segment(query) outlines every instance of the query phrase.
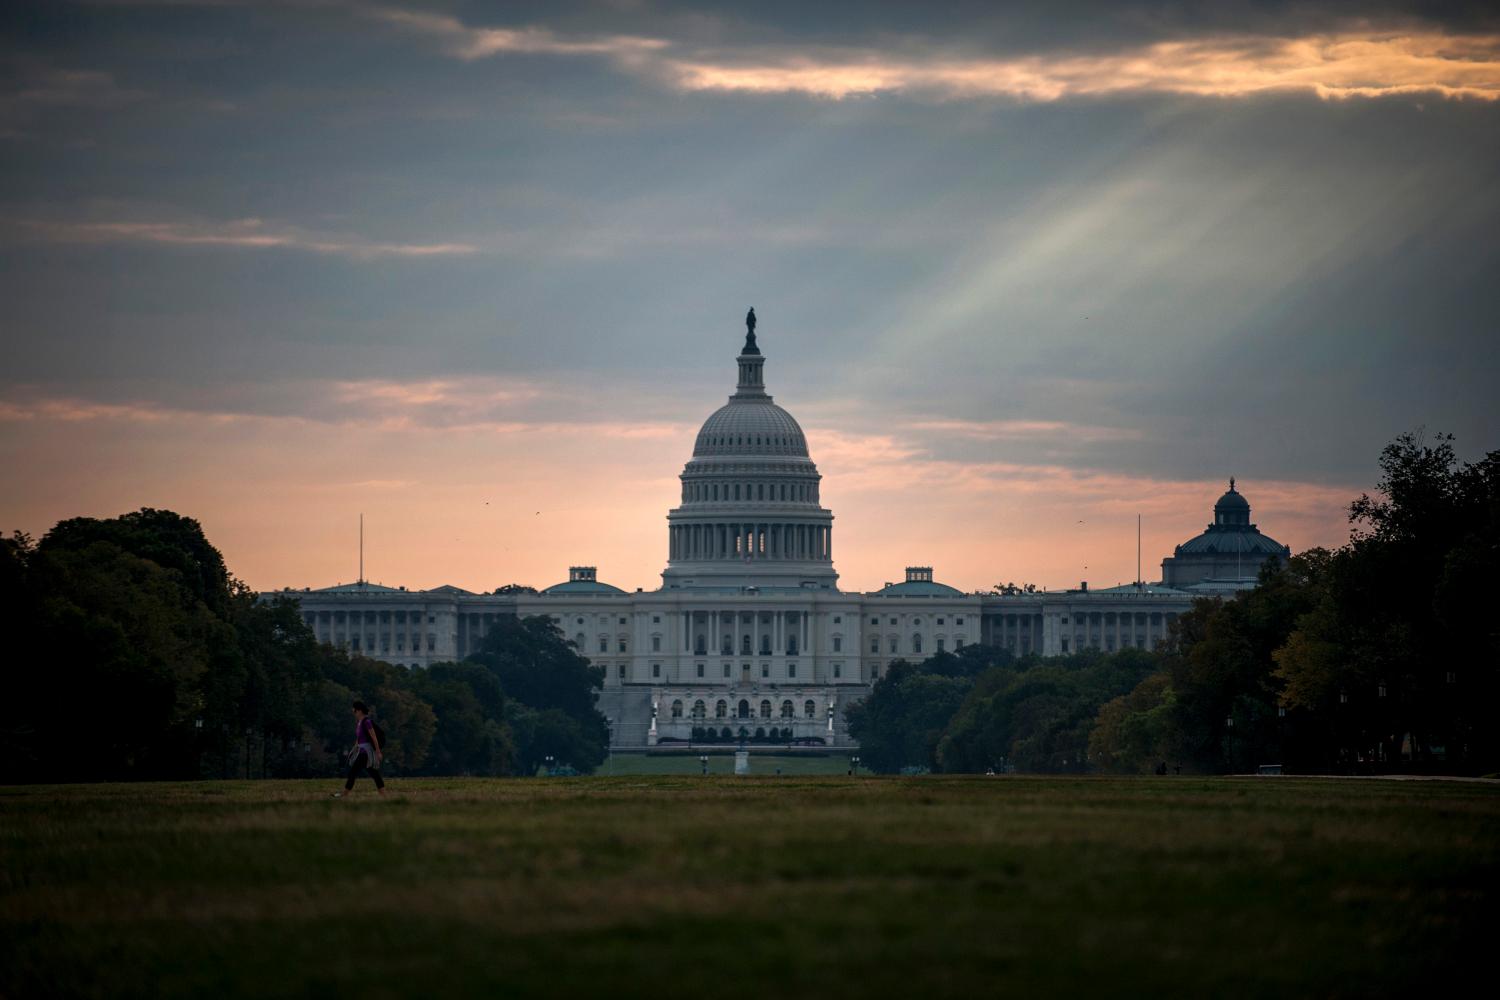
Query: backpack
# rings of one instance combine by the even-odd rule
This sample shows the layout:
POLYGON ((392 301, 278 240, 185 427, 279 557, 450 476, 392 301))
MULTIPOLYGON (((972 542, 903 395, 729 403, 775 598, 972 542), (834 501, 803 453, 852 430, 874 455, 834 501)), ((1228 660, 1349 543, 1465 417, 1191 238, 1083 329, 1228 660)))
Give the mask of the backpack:
POLYGON ((387 741, 386 733, 378 723, 371 719, 371 728, 377 741, 378 748, 383 752, 386 747, 387 741))

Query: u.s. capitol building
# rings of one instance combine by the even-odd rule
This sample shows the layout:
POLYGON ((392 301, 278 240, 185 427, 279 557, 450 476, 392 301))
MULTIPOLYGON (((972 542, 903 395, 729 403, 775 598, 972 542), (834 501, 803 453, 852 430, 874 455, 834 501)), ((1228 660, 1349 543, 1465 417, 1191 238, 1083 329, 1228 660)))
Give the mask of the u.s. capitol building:
POLYGON ((1163 583, 1008 594, 967 594, 936 581, 930 567, 907 567, 904 580, 870 593, 842 592, 834 566, 834 516, 820 501, 820 478, 799 423, 765 391, 763 358, 752 328, 737 360, 737 391, 704 422, 681 478, 680 504, 668 513, 668 560, 660 590, 629 593, 599 580, 594 567, 571 567, 568 580, 536 593, 476 594, 450 585, 420 592, 361 583, 290 592, 319 639, 372 657, 417 668, 468 655, 499 617, 549 615, 585 656, 606 671, 598 708, 609 718, 615 747, 642 747, 708 727, 734 738, 772 732, 846 744, 843 708, 864 695, 888 664, 984 643, 1023 654, 1058 655, 1084 649, 1152 648, 1195 597, 1233 592, 1252 586, 1261 562, 1290 554, 1249 522, 1249 505, 1233 484, 1214 506, 1214 523, 1163 561, 1163 583))

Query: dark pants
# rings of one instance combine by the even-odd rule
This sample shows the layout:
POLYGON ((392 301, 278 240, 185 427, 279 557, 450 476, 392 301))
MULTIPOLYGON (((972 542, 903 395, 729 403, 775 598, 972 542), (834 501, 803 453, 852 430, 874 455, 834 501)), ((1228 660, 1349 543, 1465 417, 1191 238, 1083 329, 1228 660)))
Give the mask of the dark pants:
POLYGON ((373 779, 377 789, 383 789, 385 784, 378 768, 369 767, 370 760, 367 751, 361 749, 351 763, 346 780, 346 791, 353 789, 356 779, 363 773, 368 773, 373 779))

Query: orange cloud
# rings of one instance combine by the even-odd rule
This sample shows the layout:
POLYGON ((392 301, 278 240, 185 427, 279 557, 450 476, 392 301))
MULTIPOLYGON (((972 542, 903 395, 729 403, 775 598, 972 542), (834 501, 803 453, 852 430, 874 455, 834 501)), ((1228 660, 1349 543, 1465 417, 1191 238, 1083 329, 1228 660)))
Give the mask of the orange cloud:
POLYGON ((1409 93, 1427 93, 1492 101, 1500 97, 1500 37, 1423 32, 1319 35, 1300 38, 1232 37, 1164 42, 1102 55, 1038 54, 998 59, 906 56, 879 52, 824 51, 810 54, 765 52, 759 58, 735 56, 674 60, 663 68, 680 89, 799 94, 832 99, 897 92, 929 93, 948 98, 1006 97, 1034 101, 1156 92, 1208 97, 1237 97, 1274 92, 1309 92, 1323 98, 1375 97, 1409 93))
MULTIPOLYGON (((690 455, 697 422, 553 419, 532 409, 556 403, 555 388, 516 380, 459 377, 444 379, 299 384, 297 393, 332 401, 323 411, 276 415, 38 396, 0 401, 0 460, 25 487, 0 495, 0 529, 41 533, 64 516, 113 516, 143 506, 168 507, 199 517, 237 574, 259 589, 329 584, 353 578, 358 513, 367 514, 367 558, 374 580, 418 588, 450 583, 479 591, 513 581, 542 586, 562 579, 569 564, 598 564, 603 578, 627 589, 656 587, 666 560, 664 514, 680 500, 677 474, 690 455), (514 399, 495 413, 484 410, 484 398, 493 389, 514 399), (348 402, 364 398, 380 403, 367 412, 348 402), (459 407, 446 415, 424 412, 444 405, 459 407)), ((1061 588, 1084 579, 1103 585, 1135 579, 1135 515, 1143 515, 1143 573, 1153 580, 1171 547, 1202 530, 1225 483, 1065 467, 1054 463, 956 460, 901 432, 864 434, 828 426, 808 426, 811 451, 823 474, 823 503, 836 513, 834 560, 846 590, 874 589, 909 565, 935 565, 942 580, 969 591, 1011 580, 1061 588)), ((1361 487, 1253 480, 1241 483, 1265 532, 1295 549, 1340 543, 1347 537, 1346 506, 1361 487)))
POLYGON ((1276 92, 1305 92, 1329 99, 1422 93, 1493 101, 1500 97, 1500 35, 1452 35, 1431 29, 1350 31, 1295 37, 1232 35, 1168 41, 1103 53, 1044 52, 992 58, 923 51, 912 45, 890 50, 784 45, 699 50, 663 39, 634 36, 564 38, 543 27, 473 27, 449 15, 376 6, 362 11, 395 27, 438 40, 451 55, 466 60, 515 54, 606 57, 627 71, 658 79, 680 90, 802 95, 833 100, 888 93, 928 94, 942 98, 1003 97, 1033 102, 1151 92, 1208 97, 1237 97, 1276 92))

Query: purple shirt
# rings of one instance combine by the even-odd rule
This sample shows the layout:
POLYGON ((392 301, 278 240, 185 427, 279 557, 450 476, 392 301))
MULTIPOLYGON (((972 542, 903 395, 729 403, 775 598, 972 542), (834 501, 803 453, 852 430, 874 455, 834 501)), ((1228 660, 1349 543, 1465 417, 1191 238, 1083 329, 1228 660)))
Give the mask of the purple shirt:
POLYGON ((373 748, 375 745, 375 739, 373 733, 373 722, 367 717, 359 720, 356 727, 356 744, 367 744, 373 748))

